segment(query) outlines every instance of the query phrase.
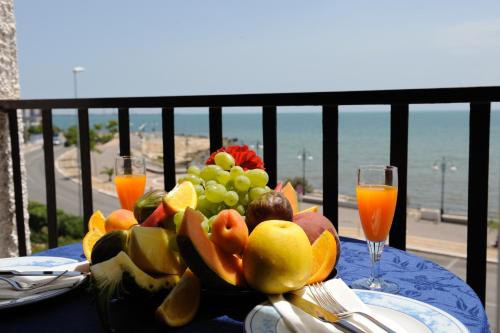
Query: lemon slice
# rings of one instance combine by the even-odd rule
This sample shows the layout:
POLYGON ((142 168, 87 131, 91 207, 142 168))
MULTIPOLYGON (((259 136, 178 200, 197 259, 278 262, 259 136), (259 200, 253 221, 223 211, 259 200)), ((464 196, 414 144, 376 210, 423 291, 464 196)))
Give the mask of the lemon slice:
POLYGON ((184 211, 188 207, 195 209, 197 204, 197 196, 195 188, 193 184, 189 181, 185 181, 180 184, 176 185, 164 198, 164 203, 166 207, 169 212, 174 214, 180 211, 184 211))
POLYGON ((179 282, 172 290, 163 302, 157 309, 155 313, 157 319, 169 326, 174 327, 182 326, 188 324, 195 316, 199 306, 200 301, 201 285, 199 279, 187 268, 179 282))

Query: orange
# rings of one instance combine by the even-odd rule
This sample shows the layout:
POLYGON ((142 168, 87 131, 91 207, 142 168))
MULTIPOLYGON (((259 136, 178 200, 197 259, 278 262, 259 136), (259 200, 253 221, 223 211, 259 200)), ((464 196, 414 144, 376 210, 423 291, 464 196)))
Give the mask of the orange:
POLYGON ((163 302, 157 309, 155 314, 158 319, 169 326, 174 327, 182 326, 188 324, 195 316, 199 306, 200 301, 201 285, 199 279, 187 268, 179 282, 171 291, 163 302))
POLYGON ((110 213, 105 221, 105 231, 108 232, 114 230, 127 230, 131 227, 138 224, 132 211, 124 209, 119 209, 110 213))
POLYGON ((88 229, 89 231, 96 230, 102 232, 100 233, 104 233, 106 232, 105 227, 105 221, 106 219, 100 210, 96 210, 93 214, 89 220, 88 225, 88 229))
POLYGON ((90 230, 84 237, 82 241, 82 245, 84 254, 86 258, 90 261, 93 248, 95 244, 104 234, 96 230, 90 230))
POLYGON ((172 215, 180 211, 184 211, 188 207, 195 209, 197 204, 197 196, 196 191, 194 186, 191 182, 185 181, 180 184, 176 185, 163 199, 164 208, 168 215, 172 215))
POLYGON ((313 257, 313 264, 312 273, 310 278, 307 283, 309 284, 318 282, 322 281, 327 278, 334 268, 336 263, 337 247, 335 238, 330 231, 326 230, 314 241, 312 245, 313 257))

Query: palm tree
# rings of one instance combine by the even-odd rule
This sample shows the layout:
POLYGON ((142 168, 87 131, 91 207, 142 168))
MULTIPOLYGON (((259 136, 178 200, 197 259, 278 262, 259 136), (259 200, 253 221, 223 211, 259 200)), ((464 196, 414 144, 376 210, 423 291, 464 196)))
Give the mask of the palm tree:
POLYGON ((108 182, 110 182, 112 181, 112 177, 114 172, 114 168, 112 167, 103 167, 100 173, 108 176, 108 182))

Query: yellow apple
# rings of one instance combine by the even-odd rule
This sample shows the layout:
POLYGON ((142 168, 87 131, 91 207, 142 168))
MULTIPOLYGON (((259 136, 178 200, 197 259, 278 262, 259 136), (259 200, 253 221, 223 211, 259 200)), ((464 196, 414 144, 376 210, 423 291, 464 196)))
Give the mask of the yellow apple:
POLYGON ((268 220, 257 225, 250 235, 243 256, 243 268, 245 279, 251 287, 265 294, 278 294, 298 289, 304 286, 310 277, 313 259, 312 248, 307 236, 301 227, 294 223, 289 221, 279 220, 268 220))

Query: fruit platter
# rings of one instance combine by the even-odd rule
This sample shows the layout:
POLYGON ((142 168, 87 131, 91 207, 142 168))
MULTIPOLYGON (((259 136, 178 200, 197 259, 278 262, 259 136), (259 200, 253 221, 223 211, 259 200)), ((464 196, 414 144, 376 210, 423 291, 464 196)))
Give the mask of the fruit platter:
POLYGON ((227 146, 218 150, 209 157, 203 167, 190 166, 174 188, 150 190, 136 200, 133 210, 119 209, 105 216, 99 211, 94 212, 88 223, 89 230, 83 240, 84 253, 91 264, 91 289, 95 295, 97 308, 103 325, 109 329, 109 304, 113 299, 156 300, 150 315, 163 325, 174 327, 187 325, 197 317, 202 297, 227 294, 239 297, 249 293, 263 296, 286 293, 326 279, 332 274, 340 257, 340 242, 333 224, 313 206, 300 211, 297 192, 290 183, 278 183, 274 189, 268 186, 269 177, 261 158, 246 146, 227 146))

